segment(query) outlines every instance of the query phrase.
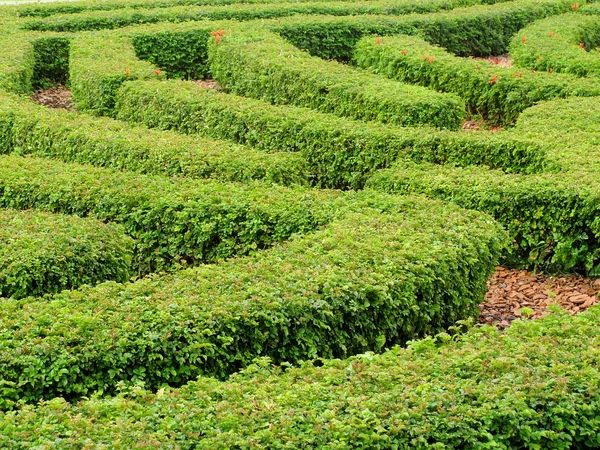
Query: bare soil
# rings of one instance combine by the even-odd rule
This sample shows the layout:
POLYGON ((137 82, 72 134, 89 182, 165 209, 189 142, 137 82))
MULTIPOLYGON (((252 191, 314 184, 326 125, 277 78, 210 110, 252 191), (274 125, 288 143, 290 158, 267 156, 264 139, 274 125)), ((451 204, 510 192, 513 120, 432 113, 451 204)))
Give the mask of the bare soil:
POLYGON ((491 64, 496 65, 503 68, 513 68, 513 60, 509 54, 503 54, 498 56, 478 57, 472 59, 479 61, 485 61, 491 64))
POLYGON ((31 96, 32 100, 44 106, 52 108, 57 108, 71 110, 75 110, 75 105, 71 93, 65 86, 59 85, 44 90, 40 90, 36 92, 31 96))

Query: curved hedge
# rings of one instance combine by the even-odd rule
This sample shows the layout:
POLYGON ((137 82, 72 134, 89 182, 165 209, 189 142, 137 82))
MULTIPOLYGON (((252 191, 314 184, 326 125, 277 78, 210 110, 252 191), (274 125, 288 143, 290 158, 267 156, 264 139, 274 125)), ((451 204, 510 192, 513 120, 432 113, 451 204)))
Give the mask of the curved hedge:
POLYGON ((499 253, 503 235, 498 225, 486 216, 424 199, 388 196, 371 192, 346 195, 328 203, 335 212, 327 226, 313 233, 306 233, 260 254, 123 285, 108 282, 97 287, 59 294, 48 300, 4 301, 0 310, 0 373, 0 407, 5 408, 20 400, 27 402, 58 396, 75 398, 99 391, 113 394, 120 383, 142 381, 151 389, 184 383, 202 374, 222 377, 250 363, 256 356, 268 356, 279 362, 292 362, 315 357, 343 357, 368 350, 379 350, 423 334, 431 334, 475 313, 499 253))
POLYGON ((202 88, 192 83, 175 81, 153 82, 127 82, 118 94, 116 107, 118 119, 162 129, 170 129, 189 134, 197 134, 233 140, 266 151, 299 151, 308 163, 311 176, 319 186, 338 188, 362 188, 366 179, 377 169, 387 167, 399 158, 406 157, 413 160, 464 165, 484 164, 511 172, 535 172, 547 164, 546 149, 534 141, 516 136, 490 136, 452 132, 420 127, 406 128, 350 120, 298 107, 270 105, 264 102, 202 88))
POLYGON ((106 225, 94 220, 52 214, 41 212, 0 209, 0 297, 22 298, 28 296, 36 296, 104 281, 110 280, 125 282, 129 281, 133 246, 133 240, 125 236, 121 227, 112 224, 106 225))
POLYGON ((371 120, 405 126, 429 124, 440 128, 458 129, 464 117, 464 102, 456 96, 438 93, 422 88, 379 78, 367 72, 351 68, 336 62, 324 61, 299 50, 276 35, 265 30, 248 28, 244 30, 228 29, 209 46, 209 62, 212 75, 226 91, 259 99, 276 104, 288 104, 307 107, 345 117, 363 120, 371 120))
POLYGON ((204 138, 189 137, 170 132, 160 132, 140 127, 130 126, 108 118, 97 118, 64 111, 53 111, 15 97, 0 94, 0 145, 1 153, 12 152, 59 159, 65 162, 74 162, 143 173, 194 178, 211 178, 229 181, 249 182, 253 180, 260 180, 285 185, 307 185, 309 180, 308 165, 300 155, 292 153, 278 153, 270 154, 227 142, 204 138))
POLYGON ((164 448, 199 449, 259 448, 280 449, 297 448, 410 449, 515 448, 566 448, 591 449, 600 447, 600 407, 598 351, 600 344, 600 308, 596 307, 576 317, 554 314, 537 321, 515 321, 505 333, 486 327, 473 329, 464 334, 452 337, 447 334, 411 343, 408 349, 395 348, 381 355, 367 354, 346 360, 325 361, 321 367, 308 364, 298 368, 275 367, 267 360, 260 360, 225 383, 202 377, 179 389, 162 389, 154 393, 138 388, 127 389, 116 397, 106 399, 94 398, 72 405, 59 399, 0 416, 0 444, 6 447, 80 447, 88 445, 159 446, 164 448))
POLYGON ((163 270, 175 264, 200 264, 264 249, 297 233, 308 232, 329 221, 332 213, 329 199, 339 196, 337 192, 312 190, 297 187, 292 189, 254 182, 246 185, 208 180, 171 179, 155 175, 150 176, 60 162, 45 159, 9 155, 0 157, 0 206, 21 209, 35 208, 59 213, 93 217, 122 224, 127 234, 135 239, 134 269, 143 274, 163 270))
POLYGON ((574 13, 568 13, 536 22, 521 30, 511 41, 510 52, 516 63, 524 67, 539 70, 560 72, 572 74, 582 77, 600 75, 600 56, 595 49, 600 46, 600 21, 598 16, 590 16, 574 13))
POLYGON ((513 123, 523 110, 543 100, 576 96, 600 96, 600 84, 594 79, 581 79, 571 76, 557 74, 535 73, 519 67, 503 68, 487 62, 459 58, 448 53, 444 49, 431 45, 419 38, 410 36, 366 37, 357 44, 354 55, 354 60, 358 66, 395 80, 422 85, 438 91, 455 93, 465 100, 472 113, 477 113, 500 123, 513 123))

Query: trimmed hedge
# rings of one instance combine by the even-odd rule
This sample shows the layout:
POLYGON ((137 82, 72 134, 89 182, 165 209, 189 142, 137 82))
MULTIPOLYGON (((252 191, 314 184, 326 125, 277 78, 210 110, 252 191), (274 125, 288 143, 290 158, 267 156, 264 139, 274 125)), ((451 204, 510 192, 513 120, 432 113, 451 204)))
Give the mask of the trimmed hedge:
POLYGON ((175 264, 196 264, 214 261, 266 248, 295 234, 311 231, 330 220, 331 212, 328 199, 337 197, 339 193, 296 188, 290 189, 257 183, 245 185, 205 180, 201 181, 169 179, 155 175, 147 176, 34 158, 10 155, 0 157, 0 206, 18 209, 36 208, 52 212, 93 217, 122 224, 127 234, 135 239, 134 267, 142 274, 166 269, 175 264))
POLYGON ((165 22, 179 22, 201 20, 230 20, 245 21, 290 16, 302 14, 311 15, 327 14, 340 16, 372 14, 395 15, 416 12, 433 12, 456 7, 482 3, 478 0, 436 0, 427 2, 409 1, 398 1, 328 2, 322 1, 312 2, 290 2, 238 4, 234 6, 176 6, 154 9, 127 8, 113 11, 93 11, 62 15, 54 15, 46 18, 23 21, 22 26, 24 30, 71 32, 118 28, 133 24, 165 22))
MULTIPOLYGON (((72 14, 86 11, 111 10, 126 8, 141 9, 174 7, 180 5, 195 6, 249 4, 263 4, 266 0, 161 0, 140 2, 139 0, 124 0, 93 2, 88 0, 85 4, 79 3, 65 3, 58 5, 52 5, 34 6, 24 5, 17 10, 20 17, 47 17, 58 14, 72 14)), ((404 14, 412 12, 428 12, 481 3, 495 3, 495 0, 432 0, 425 2, 417 0, 396 0, 388 5, 392 7, 395 14, 404 14)), ((330 0, 294 0, 299 3, 307 2, 312 3, 321 2, 330 2, 330 0)), ((268 0, 269 4, 282 4, 289 3, 289 0, 268 0)), ((354 3, 354 0, 346 0, 350 3, 354 3)), ((345 0, 337 0, 341 4, 345 0)))
POLYGON ((296 368, 276 367, 263 358, 226 382, 203 377, 179 389, 162 389, 154 394, 139 387, 124 390, 119 396, 108 399, 91 398, 73 406, 59 399, 0 416, 0 426, 4 431, 0 443, 6 447, 74 447, 110 445, 116 442, 125 447, 139 446, 190 449, 266 448, 272 449, 313 448, 389 449, 394 448, 428 449, 499 448, 567 448, 590 449, 600 447, 600 406, 598 352, 600 344, 600 308, 596 307, 576 317, 556 313, 537 321, 516 321, 504 333, 488 327, 470 329, 467 333, 453 336, 445 334, 411 343, 408 349, 396 348, 382 355, 366 354, 346 360, 336 360, 296 368))
POLYGON ((284 185, 309 185, 309 174, 307 164, 300 155, 291 153, 270 154, 226 142, 205 138, 183 136, 172 132, 163 132, 132 126, 108 118, 96 118, 64 111, 54 111, 17 98, 0 95, 0 153, 12 152, 59 159, 66 162, 75 162, 143 173, 194 178, 211 178, 229 181, 249 182, 253 180, 261 180, 284 185))
POLYGON ((336 214, 328 226, 316 232, 304 234, 260 254, 125 285, 111 283, 57 295, 49 300, 5 301, 0 310, 0 374, 0 407, 6 408, 18 401, 30 402, 62 395, 70 400, 96 392, 114 393, 119 385, 143 381, 149 389, 180 385, 203 374, 223 377, 250 363, 256 356, 268 356, 277 362, 292 362, 317 357, 344 357, 369 350, 379 350, 415 337, 439 331, 459 320, 474 315, 485 291, 487 278, 494 268, 504 236, 499 226, 486 216, 424 199, 395 197, 369 192, 346 195, 330 203, 336 214))
POLYGON ((2 49, 0 53, 0 89, 19 94, 26 94, 32 91, 32 84, 34 57, 31 43, 26 35, 22 33, 10 33, 11 24, 9 20, 0 16, 0 25, 4 33, 0 38, 2 49), (8 29, 5 33, 4 29, 8 29))
POLYGON ((595 49, 600 46, 600 19, 596 16, 590 16, 574 13, 570 13, 536 22, 520 31, 513 39, 510 46, 510 52, 516 63, 532 69, 567 73, 582 77, 600 75, 600 56, 595 49))
POLYGON ((74 100, 79 110, 95 115, 112 115, 116 93, 124 81, 138 79, 164 79, 165 75, 150 63, 138 59, 129 38, 115 34, 91 34, 79 36, 71 41, 69 63, 69 81, 74 100))
MULTIPOLYGON (((516 0, 492 5, 476 6, 431 14, 401 16, 392 18, 384 16, 283 18, 280 23, 274 23, 269 29, 277 32, 297 47, 322 58, 343 61, 351 60, 355 45, 363 37, 370 34, 389 35, 403 34, 420 36, 430 43, 440 45, 457 56, 475 56, 498 55, 508 51, 510 39, 520 29, 532 22, 550 16, 571 11, 572 0, 516 0)), ((583 0, 579 4, 587 3, 583 0)))
POLYGON ((502 68, 490 63, 459 58, 447 53, 444 49, 431 45, 417 37, 407 36, 396 36, 392 37, 370 37, 362 39, 356 46, 354 60, 358 66, 399 81, 417 84, 441 91, 455 93, 465 99, 470 112, 480 114, 499 123, 513 123, 523 110, 543 100, 573 96, 600 96, 600 85, 595 79, 581 79, 571 76, 557 74, 535 73, 519 68, 502 68))
POLYGON ((417 161, 429 161, 438 163, 473 164, 484 164, 514 172, 535 172, 547 165, 546 150, 534 141, 513 136, 484 136, 471 133, 457 133, 426 128, 404 128, 354 121, 302 108, 286 106, 274 106, 263 102, 205 89, 188 82, 171 81, 167 82, 127 82, 118 94, 117 115, 119 119, 162 129, 170 129, 189 134, 198 134, 233 140, 266 151, 299 151, 308 163, 311 175, 318 186, 341 188, 349 187, 360 189, 372 171, 388 166, 399 157, 407 157, 417 161))
POLYGON ((133 244, 132 239, 124 235, 121 227, 88 219, 57 215, 41 212, 0 209, 0 297, 22 298, 28 296, 38 296, 108 280, 123 282, 129 281, 133 244))
POLYGON ((420 87, 407 85, 383 79, 367 72, 354 69, 336 62, 324 61, 299 50, 276 35, 265 30, 231 28, 224 31, 224 36, 216 36, 209 48, 209 59, 212 77, 218 81, 224 90, 238 94, 261 99, 274 104, 288 104, 307 107, 345 117, 364 120, 372 120, 406 126, 429 124, 445 129, 458 129, 464 117, 464 102, 456 96, 438 93, 420 87))

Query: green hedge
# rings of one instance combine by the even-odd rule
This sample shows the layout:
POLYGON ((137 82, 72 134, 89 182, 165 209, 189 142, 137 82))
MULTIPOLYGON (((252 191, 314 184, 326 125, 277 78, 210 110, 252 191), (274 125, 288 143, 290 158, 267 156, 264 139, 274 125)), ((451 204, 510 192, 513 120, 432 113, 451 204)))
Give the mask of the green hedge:
POLYGON ((122 224, 127 234, 135 239, 134 267, 142 274, 165 269, 176 263, 189 264, 205 263, 269 247, 276 242, 288 239, 292 234, 307 232, 327 222, 331 214, 327 200, 338 195, 334 192, 323 192, 297 188, 292 189, 257 183, 245 185, 204 180, 169 179, 155 175, 148 176, 34 158, 11 155, 0 157, 0 206, 18 209, 37 208, 59 213, 93 217, 122 224))
POLYGON ((311 175, 318 186, 337 188, 351 187, 359 189, 374 170, 388 166, 399 157, 408 157, 415 161, 463 164, 483 164, 513 172, 535 172, 547 165, 546 149, 534 141, 514 136, 496 136, 449 132, 426 128, 404 128, 354 121, 298 107, 268 105, 263 102, 202 88, 192 83, 175 81, 155 82, 127 82, 119 93, 117 104, 118 118, 160 129, 172 129, 183 133, 207 135, 237 141, 265 151, 299 151, 308 163, 311 175))
POLYGON ((78 109, 96 115, 112 115, 116 93, 124 81, 138 79, 164 79, 165 74, 149 63, 138 59, 132 44, 128 37, 111 34, 90 34, 79 36, 71 41, 69 63, 69 81, 74 100, 78 109))
POLYGON ((3 29, 3 33, 0 37, 0 43, 2 46, 2 51, 0 51, 0 89, 20 94, 30 93, 32 90, 32 83, 34 60, 34 56, 32 46, 26 34, 15 32, 10 33, 10 28, 11 24, 10 20, 0 17, 0 25, 3 29))
POLYGON ((600 19, 596 16, 590 16, 573 13, 569 13, 536 22, 520 31, 513 39, 510 46, 510 52, 516 63, 524 67, 538 70, 568 73, 582 77, 594 75, 600 75, 600 56, 595 48, 600 46, 600 19))
POLYGON ((238 94, 261 99, 271 103, 303 106, 346 117, 363 120, 371 120, 406 126, 429 124, 442 128, 458 129, 464 117, 464 103, 456 96, 438 93, 423 88, 390 81, 336 62, 324 61, 299 50, 276 35, 265 30, 250 27, 243 29, 227 28, 223 37, 217 35, 209 47, 209 59, 212 77, 218 81, 224 90, 238 94))
POLYGON ((118 28, 133 24, 165 22, 179 22, 199 20, 234 20, 243 21, 290 16, 302 14, 311 15, 329 14, 339 16, 372 14, 395 15, 416 12, 433 12, 456 7, 481 3, 479 0, 437 0, 428 2, 412 1, 398 1, 326 2, 321 0, 315 2, 293 1, 289 2, 238 4, 234 6, 176 6, 154 9, 127 8, 113 11, 86 11, 76 14, 54 15, 46 18, 20 21, 24 30, 43 31, 75 32, 80 31, 118 28))
POLYGON ((29 402, 61 395, 71 399, 99 391, 112 394, 120 384, 143 381, 150 389, 180 385, 202 374, 223 377, 248 364, 257 356, 268 356, 277 362, 292 362, 315 357, 344 357, 369 350, 379 350, 415 337, 439 331, 459 320, 476 314, 504 239, 500 227, 486 216, 424 199, 387 196, 371 192, 346 195, 329 203, 336 213, 329 225, 313 233, 306 233, 260 254, 123 285, 108 282, 97 287, 59 294, 48 300, 4 301, 0 313, 0 380, 0 407, 6 408, 18 400, 29 402))
POLYGON ((276 368, 267 360, 260 360, 225 383, 203 377, 179 389, 167 389, 152 393, 138 387, 129 389, 110 399, 94 398, 72 405, 59 399, 0 416, 1 444, 6 447, 26 448, 108 446, 117 442, 124 447, 143 446, 189 449, 267 448, 271 449, 314 448, 391 449, 567 448, 590 449, 600 447, 600 394, 597 388, 600 381, 597 350, 600 344, 600 308, 594 308, 576 317, 556 313, 537 321, 517 321, 504 333, 488 327, 473 329, 464 334, 451 337, 447 334, 414 342, 406 349, 396 348, 382 355, 367 354, 346 360, 326 361, 323 366, 310 364, 296 368, 276 368))
POLYGON ((0 95, 0 153, 14 152, 58 159, 67 162, 75 162, 143 173, 194 178, 211 178, 229 181, 249 182, 253 180, 261 180, 284 185, 308 185, 309 173, 306 161, 299 154, 287 153, 270 154, 227 142, 204 138, 183 136, 172 132, 159 132, 125 124, 108 118, 97 118, 65 111, 53 111, 25 100, 0 95))
POLYGON ((108 280, 123 282, 129 281, 133 244, 132 239, 124 235, 122 228, 114 225, 106 225, 94 220, 30 211, 20 211, 0 209, 0 297, 22 298, 28 296, 36 296, 108 280))
POLYGON ((523 68, 502 68, 486 62, 460 58, 450 54, 441 48, 431 45, 419 38, 410 36, 396 36, 392 37, 370 37, 362 39, 356 46, 354 60, 358 66, 399 81, 419 84, 436 90, 458 94, 465 100, 471 113, 479 114, 498 123, 513 123, 523 110, 543 100, 573 96, 600 96, 600 85, 595 79, 580 79, 576 77, 557 74, 535 73, 523 68))
MULTIPOLYGON (((80 3, 65 3, 58 5, 52 5, 34 6, 24 5, 17 10, 20 17, 47 17, 58 14, 70 14, 88 11, 103 11, 127 8, 137 9, 164 8, 182 5, 191 6, 197 6, 247 4, 260 4, 266 2, 262 0, 162 0, 141 2, 137 0, 94 1, 88 1, 84 4, 80 3)), ((392 3, 388 2, 389 7, 393 8, 394 14, 404 14, 412 12, 430 12, 481 3, 495 3, 495 0, 432 0, 425 2, 417 0, 396 0, 392 3)), ((294 0, 299 3, 315 3, 319 1, 327 3, 331 0, 294 0)), ((289 0, 268 0, 269 4, 282 4, 289 3, 289 0)), ((354 0, 348 0, 348 3, 354 3, 354 0)), ((340 4, 344 1, 337 0, 340 4)))
MULTIPOLYGON (((510 39, 520 29, 534 21, 571 10, 572 0, 517 0, 493 5, 477 6, 432 14, 416 15, 408 15, 400 17, 371 16, 355 17, 283 18, 280 23, 274 23, 270 28, 280 34, 297 47, 307 51, 314 56, 341 61, 349 61, 357 42, 363 37, 370 34, 391 35, 399 34, 418 35, 433 44, 440 45, 455 55, 464 56, 498 55, 508 51, 510 39)), ((583 0, 579 4, 587 3, 583 0)))

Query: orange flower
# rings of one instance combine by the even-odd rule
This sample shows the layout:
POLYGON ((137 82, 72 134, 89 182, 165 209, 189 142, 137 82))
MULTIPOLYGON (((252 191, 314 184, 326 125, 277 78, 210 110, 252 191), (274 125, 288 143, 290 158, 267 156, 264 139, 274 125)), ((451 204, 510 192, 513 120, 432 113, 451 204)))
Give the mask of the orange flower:
POLYGON ((527 37, 525 35, 521 40, 522 43, 525 43, 527 41, 527 37))
POLYGON ((500 65, 500 59, 498 58, 494 58, 493 60, 494 64, 498 65, 499 63, 500 65))
POLYGON ((553 68, 551 67, 549 68, 549 72, 553 73, 551 72, 553 72, 553 68))
POLYGON ((514 73, 514 76, 517 77, 522 77, 523 74, 521 73, 514 73))
POLYGON ((380 45, 381 44, 381 40, 378 38, 376 38, 375 41, 377 45, 380 45))
POLYGON ((476 68, 478 69, 481 69, 481 66, 479 65, 478 64, 476 68))
POLYGON ((433 57, 432 55, 428 60, 429 63, 432 63, 435 59, 434 55, 433 57))
POLYGON ((498 79, 498 76, 496 75, 492 75, 492 77, 489 82, 490 85, 492 85, 496 83, 498 79))
POLYGON ((556 33, 555 37, 558 38, 560 38, 560 33, 556 33))
POLYGON ((553 37, 554 36, 554 32, 549 32, 548 35, 549 37, 553 37))
POLYGON ((406 55, 407 53, 407 51, 405 50, 403 50, 401 51, 402 55, 406 55))
POLYGON ((124 74, 125 72, 125 75, 129 76, 131 73, 129 68, 126 68, 124 74))
POLYGON ((215 42, 218 43, 220 42, 221 38, 221 36, 219 35, 215 35, 214 38, 215 42))
POLYGON ((158 76, 160 75, 161 71, 159 70, 154 70, 155 75, 158 76))
POLYGON ((580 48, 584 49, 585 48, 585 44, 582 42, 581 41, 579 45, 580 47, 580 48))
POLYGON ((571 8, 574 10, 577 10, 579 8, 579 4, 577 3, 573 4, 571 4, 571 8))
POLYGON ((430 58, 426 55, 424 55, 423 58, 424 61, 426 61, 430 58))

